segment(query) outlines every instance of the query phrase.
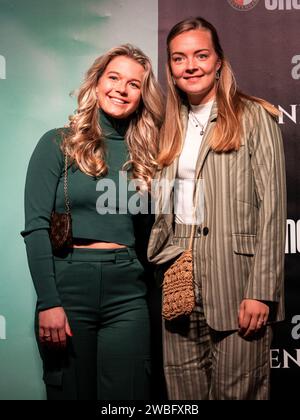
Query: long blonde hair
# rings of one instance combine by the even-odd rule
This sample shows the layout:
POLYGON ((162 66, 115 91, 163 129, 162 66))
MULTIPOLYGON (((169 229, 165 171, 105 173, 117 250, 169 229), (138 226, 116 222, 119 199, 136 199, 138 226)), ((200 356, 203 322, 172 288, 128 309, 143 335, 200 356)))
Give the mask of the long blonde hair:
POLYGON ((62 147, 83 172, 91 176, 105 176, 108 170, 105 158, 105 141, 99 122, 99 114, 96 90, 99 79, 112 59, 119 56, 124 56, 132 59, 143 66, 145 70, 141 88, 141 101, 139 107, 132 117, 125 136, 129 151, 129 159, 123 167, 131 167, 132 177, 143 181, 149 186, 157 167, 157 162, 159 131, 163 118, 163 103, 161 90, 154 76, 150 60, 140 49, 129 44, 125 44, 111 49, 103 55, 97 58, 87 72, 85 79, 78 92, 78 107, 75 114, 71 116, 69 125, 70 129, 63 140, 62 147))
POLYGON ((237 90, 236 81, 230 65, 223 52, 217 32, 213 25, 201 17, 184 20, 175 25, 168 34, 167 41, 168 63, 166 64, 167 86, 167 97, 165 121, 162 128, 159 157, 157 161, 160 166, 167 166, 171 164, 176 157, 180 154, 183 144, 183 128, 180 113, 182 104, 188 105, 187 96, 173 82, 170 64, 170 43, 175 37, 184 32, 200 29, 210 31, 213 44, 216 53, 221 62, 221 67, 219 71, 219 79, 217 83, 216 95, 216 99, 218 107, 218 116, 211 144, 211 148, 217 152, 226 152, 239 149, 242 132, 241 118, 245 105, 245 100, 249 99, 260 104, 273 116, 278 116, 279 112, 275 107, 265 100, 245 94, 237 90))

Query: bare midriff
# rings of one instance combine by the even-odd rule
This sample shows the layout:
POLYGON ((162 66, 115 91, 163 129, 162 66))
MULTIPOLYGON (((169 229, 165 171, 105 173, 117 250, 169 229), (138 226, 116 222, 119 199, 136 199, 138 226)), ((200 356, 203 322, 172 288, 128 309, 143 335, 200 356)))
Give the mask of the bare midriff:
POLYGON ((101 249, 111 249, 122 248, 126 248, 126 246, 117 243, 101 242, 79 239, 80 240, 75 240, 73 244, 73 248, 82 248, 101 249))

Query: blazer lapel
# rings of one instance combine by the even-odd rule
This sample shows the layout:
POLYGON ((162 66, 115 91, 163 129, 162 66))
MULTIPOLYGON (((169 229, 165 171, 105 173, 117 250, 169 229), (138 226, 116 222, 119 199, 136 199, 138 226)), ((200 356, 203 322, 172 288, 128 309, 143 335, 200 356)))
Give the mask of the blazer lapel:
POLYGON ((195 174, 195 180, 198 179, 204 163, 207 155, 210 149, 211 140, 213 133, 218 111, 217 109, 217 105, 216 100, 213 104, 209 119, 209 122, 201 144, 199 154, 196 165, 195 174))

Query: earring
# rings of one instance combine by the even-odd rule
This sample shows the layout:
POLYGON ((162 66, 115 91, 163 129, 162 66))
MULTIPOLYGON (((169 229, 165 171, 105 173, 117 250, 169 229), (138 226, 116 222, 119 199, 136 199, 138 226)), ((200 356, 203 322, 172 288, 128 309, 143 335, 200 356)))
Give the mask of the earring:
POLYGON ((216 76, 215 77, 217 81, 220 79, 220 72, 219 71, 220 70, 216 71, 216 76))
POLYGON ((176 82, 173 76, 172 75, 172 79, 173 85, 176 85, 176 82))

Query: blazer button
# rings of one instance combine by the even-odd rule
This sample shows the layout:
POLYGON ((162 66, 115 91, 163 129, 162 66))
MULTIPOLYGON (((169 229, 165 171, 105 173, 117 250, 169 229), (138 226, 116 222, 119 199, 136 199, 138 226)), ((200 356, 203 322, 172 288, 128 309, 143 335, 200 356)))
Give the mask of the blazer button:
POLYGON ((208 235, 209 231, 208 227, 204 227, 202 233, 203 231, 203 235, 206 236, 208 235))

